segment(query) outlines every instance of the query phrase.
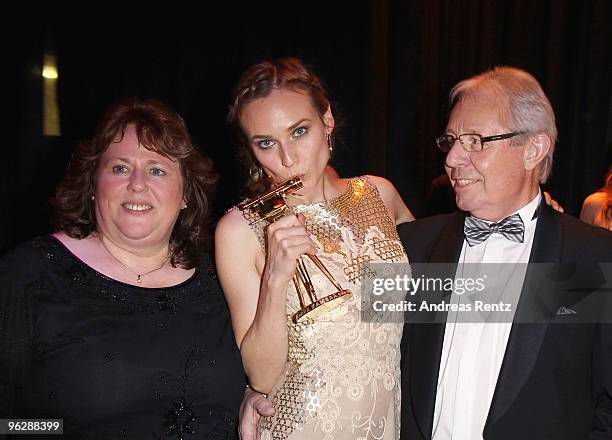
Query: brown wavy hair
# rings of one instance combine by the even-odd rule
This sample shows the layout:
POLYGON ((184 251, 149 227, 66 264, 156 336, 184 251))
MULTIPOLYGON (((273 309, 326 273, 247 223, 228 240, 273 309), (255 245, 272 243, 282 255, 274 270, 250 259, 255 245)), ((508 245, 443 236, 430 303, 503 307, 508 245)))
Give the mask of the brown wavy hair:
MULTIPOLYGON (((330 102, 327 91, 322 82, 304 62, 297 58, 287 57, 271 60, 261 61, 249 67, 243 74, 235 86, 227 115, 227 119, 239 143, 238 157, 247 172, 254 165, 258 165, 249 146, 246 136, 240 122, 241 114, 245 106, 256 99, 267 97, 274 89, 286 89, 305 94, 310 97, 313 105, 321 119, 330 106, 330 102)), ((250 178, 247 183, 247 191, 251 196, 267 190, 271 183, 269 179, 264 178, 256 182, 250 178)))
POLYGON ((181 210, 170 237, 170 260, 172 265, 188 269, 198 266, 207 247, 209 235, 208 226, 209 199, 217 179, 211 160, 203 156, 193 144, 183 119, 163 103, 155 100, 144 100, 132 98, 109 109, 100 120, 91 140, 78 144, 72 156, 63 179, 57 187, 55 196, 51 202, 54 212, 56 229, 74 238, 82 239, 97 231, 95 207, 92 198, 96 184, 96 177, 101 156, 117 138, 122 138, 128 125, 134 125, 139 143, 146 149, 178 162, 182 174, 184 199, 188 207, 181 210))

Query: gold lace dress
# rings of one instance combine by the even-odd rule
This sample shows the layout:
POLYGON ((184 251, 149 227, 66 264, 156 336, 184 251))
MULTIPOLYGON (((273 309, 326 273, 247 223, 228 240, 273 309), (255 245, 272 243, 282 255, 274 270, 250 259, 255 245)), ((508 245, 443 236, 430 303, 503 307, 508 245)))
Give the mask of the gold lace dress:
MULTIPOLYGON (((287 299, 287 319, 289 334, 289 348, 287 366, 269 396, 275 406, 275 416, 260 419, 259 434, 261 439, 323 439, 327 440, 358 439, 399 439, 400 397, 400 344, 402 329, 402 323, 376 323, 362 322, 360 314, 361 297, 360 286, 364 277, 374 275, 366 264, 370 262, 408 262, 393 223, 375 186, 364 177, 348 179, 347 191, 336 199, 319 203, 292 207, 292 212, 305 215, 307 228, 317 248, 317 255, 344 289, 349 289, 352 293, 345 302, 314 320, 307 318, 294 325, 290 318, 300 307, 293 283, 289 285, 287 299)), ((311 264, 309 259, 305 259, 316 293, 321 297, 336 290, 324 275, 311 264)), ((265 220, 252 227, 265 250, 265 220)), ((259 217, 246 209, 243 214, 247 220, 252 221, 259 217)))

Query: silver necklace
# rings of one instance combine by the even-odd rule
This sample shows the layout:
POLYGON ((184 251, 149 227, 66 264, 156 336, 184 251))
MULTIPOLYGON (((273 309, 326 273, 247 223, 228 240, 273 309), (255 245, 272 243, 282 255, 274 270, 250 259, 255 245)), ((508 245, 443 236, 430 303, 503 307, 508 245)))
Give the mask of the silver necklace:
POLYGON ((102 237, 98 237, 99 242, 105 250, 112 258, 118 262, 125 268, 132 273, 137 276, 136 282, 141 285, 142 281, 142 277, 148 275, 161 269, 165 266, 170 256, 168 256, 163 260, 162 264, 158 267, 143 273, 139 273, 133 269, 114 255, 108 248, 104 243, 102 237))

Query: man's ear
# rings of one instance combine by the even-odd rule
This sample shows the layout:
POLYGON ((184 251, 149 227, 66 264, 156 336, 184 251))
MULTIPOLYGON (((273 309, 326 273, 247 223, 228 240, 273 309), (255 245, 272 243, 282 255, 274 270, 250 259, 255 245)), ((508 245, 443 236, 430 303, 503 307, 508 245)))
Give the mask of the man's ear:
POLYGON ((534 170, 546 157, 551 147, 551 141, 548 135, 544 133, 539 133, 529 139, 524 151, 524 165, 526 170, 534 170))

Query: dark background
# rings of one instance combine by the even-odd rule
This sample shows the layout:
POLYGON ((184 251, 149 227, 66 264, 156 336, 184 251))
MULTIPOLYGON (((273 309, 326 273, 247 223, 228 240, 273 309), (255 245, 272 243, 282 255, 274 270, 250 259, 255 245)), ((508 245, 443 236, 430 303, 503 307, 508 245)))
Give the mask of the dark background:
POLYGON ((48 203, 77 141, 90 137, 101 112, 124 97, 160 98, 184 116, 196 143, 213 159, 221 176, 213 214, 215 219, 240 198, 243 175, 234 158, 235 147, 224 121, 232 85, 247 66, 265 57, 298 56, 313 66, 331 91, 334 113, 344 121, 340 141, 335 150, 334 165, 344 177, 367 173, 383 175, 394 183, 417 218, 426 212, 425 200, 431 180, 442 172, 442 155, 436 151, 433 139, 444 129, 447 112, 446 97, 453 83, 496 65, 513 65, 528 70, 540 81, 556 112, 559 135, 552 177, 546 187, 572 214, 578 215, 583 197, 598 188, 612 159, 612 1, 522 0, 509 1, 427 0, 332 1, 299 2, 218 2, 213 10, 205 3, 164 2, 161 7, 146 3, 93 2, 86 5, 49 2, 5 15, 5 21, 13 26, 4 39, 11 46, 8 81, 9 106, 4 126, 5 140, 1 178, 0 250, 51 230, 48 203), (41 60, 45 50, 54 50, 59 60, 58 89, 62 136, 43 137, 41 60))

